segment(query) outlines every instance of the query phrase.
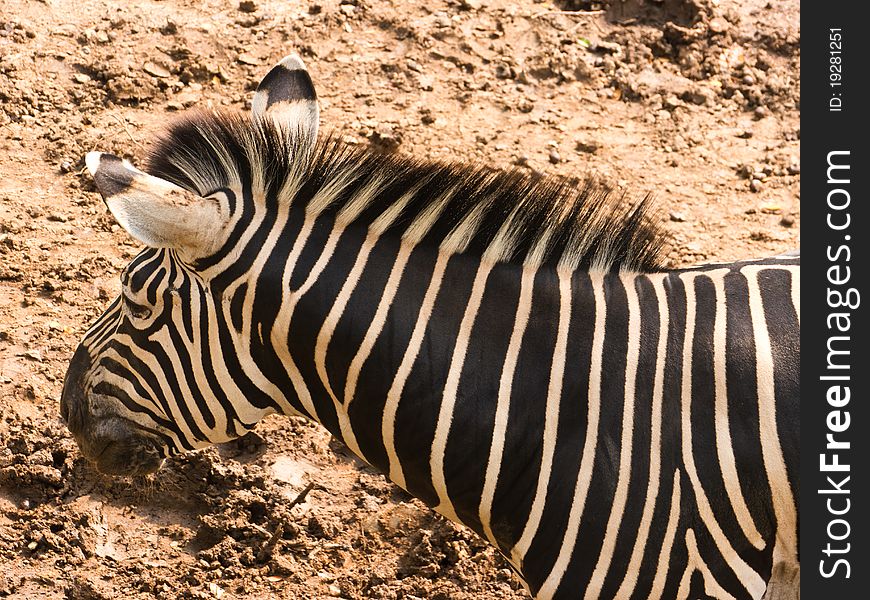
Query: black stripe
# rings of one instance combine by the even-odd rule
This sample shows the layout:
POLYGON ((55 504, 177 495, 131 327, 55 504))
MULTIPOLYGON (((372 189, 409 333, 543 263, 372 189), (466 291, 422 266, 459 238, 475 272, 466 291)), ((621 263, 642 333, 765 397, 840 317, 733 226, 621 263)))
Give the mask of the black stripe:
POLYGON ((424 335, 420 352, 413 366, 402 394, 396 417, 395 438, 396 451, 401 461, 409 491, 429 505, 437 504, 438 498, 431 481, 430 461, 431 449, 449 367, 462 317, 471 291, 472 282, 479 264, 467 256, 457 255, 448 262, 434 307, 424 335))
POLYGON ((520 290, 520 279, 515 266, 502 264, 494 267, 490 273, 468 346, 453 413, 453 423, 448 438, 444 461, 444 471, 449 496, 461 520, 479 534, 483 533, 479 517, 479 506, 486 474, 489 451, 492 441, 500 380, 509 342, 514 325, 520 290), (468 460, 477 456, 479 460, 468 460))
POLYGON ((360 372, 356 397, 350 408, 350 418, 361 449, 371 464, 384 471, 388 470, 389 461, 382 438, 382 420, 386 398, 395 377, 395 372, 409 343, 423 300, 433 272, 437 254, 430 249, 418 247, 411 253, 391 307, 388 312, 385 328, 374 344, 370 356, 360 372))
MULTIPOLYGON (((526 565, 535 565, 532 583, 537 590, 548 574, 547 567, 555 562, 561 546, 564 531, 566 531, 580 465, 588 420, 587 400, 596 309, 594 296, 588 273, 578 272, 573 275, 571 284, 572 306, 568 336, 569 341, 565 359, 565 372, 560 407, 559 421, 552 473, 549 479, 547 490, 546 518, 543 522, 529 549, 526 565)), ((502 518, 510 518, 509 514, 503 514, 502 518)))
POLYGON ((600 395, 600 418, 593 470, 579 531, 578 540, 559 590, 583 590, 593 574, 607 530, 607 522, 612 508, 622 459, 621 447, 626 359, 628 348, 628 309, 626 292, 619 276, 611 274, 604 277, 604 298, 607 308, 605 323, 600 395))

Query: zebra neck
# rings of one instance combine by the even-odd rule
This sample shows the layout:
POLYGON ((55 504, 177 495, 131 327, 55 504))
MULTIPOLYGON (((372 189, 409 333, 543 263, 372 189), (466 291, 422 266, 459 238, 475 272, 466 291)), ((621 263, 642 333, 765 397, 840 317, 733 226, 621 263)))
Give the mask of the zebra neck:
POLYGON ((572 314, 578 325, 574 334, 586 335, 594 318, 594 300, 588 273, 561 274, 553 268, 533 269, 513 264, 491 264, 469 254, 445 254, 432 247, 411 246, 388 236, 374 238, 354 229, 320 229, 314 224, 304 226, 280 283, 285 293, 271 335, 298 397, 297 408, 321 423, 356 453, 400 485, 447 516, 495 539, 502 535, 479 515, 511 510, 495 501, 499 488, 525 475, 516 475, 519 465, 540 460, 547 399, 556 404, 568 392, 581 404, 586 392, 573 376, 562 390, 568 352, 568 322, 572 314))

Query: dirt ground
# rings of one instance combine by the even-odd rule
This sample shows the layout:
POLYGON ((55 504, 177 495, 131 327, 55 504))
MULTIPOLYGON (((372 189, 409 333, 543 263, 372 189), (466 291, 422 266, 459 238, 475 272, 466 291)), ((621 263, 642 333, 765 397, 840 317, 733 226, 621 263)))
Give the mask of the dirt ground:
POLYGON ((334 130, 349 142, 403 153, 569 175, 592 170, 637 193, 655 192, 671 238, 669 260, 675 265, 775 254, 799 246, 799 0, 633 0, 537 2, 532 0, 328 0, 288 1, 146 0, 132 4, 96 0, 0 0, 0 597, 93 600, 121 598, 381 598, 482 599, 527 597, 522 587, 496 553, 471 533, 452 525, 357 461, 321 428, 297 419, 272 417, 240 441, 172 460, 157 475, 139 479, 103 478, 83 460, 59 416, 58 405, 65 366, 79 337, 119 290, 118 274, 139 248, 110 218, 83 168, 83 155, 94 148, 135 159, 164 121, 190 106, 230 106, 247 110, 258 79, 283 55, 295 50, 304 57, 320 94, 322 131, 334 130))

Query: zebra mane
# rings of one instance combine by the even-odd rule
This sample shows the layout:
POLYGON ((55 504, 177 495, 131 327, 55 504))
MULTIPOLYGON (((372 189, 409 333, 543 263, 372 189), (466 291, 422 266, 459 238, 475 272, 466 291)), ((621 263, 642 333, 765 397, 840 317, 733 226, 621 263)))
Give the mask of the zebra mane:
POLYGON ((328 136, 315 144, 301 132, 289 131, 268 118, 256 118, 241 113, 196 111, 170 124, 150 150, 144 170, 203 196, 222 188, 252 189, 254 199, 276 208, 283 203, 304 207, 311 215, 331 215, 340 225, 362 224, 379 234, 398 235, 412 243, 436 245, 445 252, 467 252, 495 261, 535 266, 550 264, 561 268, 650 272, 662 270, 665 234, 653 216, 651 195, 632 203, 600 180, 531 175, 518 171, 501 171, 477 165, 428 161, 357 147, 328 136))

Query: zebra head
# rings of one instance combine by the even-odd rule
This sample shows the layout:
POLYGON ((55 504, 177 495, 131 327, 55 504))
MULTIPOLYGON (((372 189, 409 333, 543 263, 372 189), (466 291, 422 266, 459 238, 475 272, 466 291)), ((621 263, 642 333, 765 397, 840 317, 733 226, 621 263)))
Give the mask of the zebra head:
MULTIPOLYGON (((243 363, 251 348, 234 333, 229 297, 215 290, 214 279, 225 265, 233 264, 233 247, 250 223, 245 195, 257 194, 257 183, 250 180, 259 165, 252 165, 249 174, 204 173, 196 166, 201 156, 175 156, 176 177, 161 178, 159 142, 149 161, 153 175, 137 169, 128 162, 110 154, 90 152, 85 161, 110 212, 128 233, 147 246, 121 273, 122 293, 90 328, 73 355, 64 382, 60 411, 84 455, 106 474, 135 475, 156 471, 167 456, 241 436, 266 414, 275 411, 274 402, 253 385, 246 386, 237 381, 224 381, 238 364, 226 365, 218 349, 223 345, 236 345, 233 360, 243 363), (237 403, 214 395, 245 396, 248 402, 237 403), (219 404, 230 407, 229 412, 212 409, 219 404)), ((236 116, 239 126, 276 132, 274 143, 292 148, 298 156, 310 152, 316 141, 319 115, 314 86, 301 60, 293 54, 286 57, 263 78, 253 100, 251 117, 236 116)), ((221 156, 215 157, 216 171, 220 171, 221 156)), ((187 126, 198 127, 195 115, 187 126)))

